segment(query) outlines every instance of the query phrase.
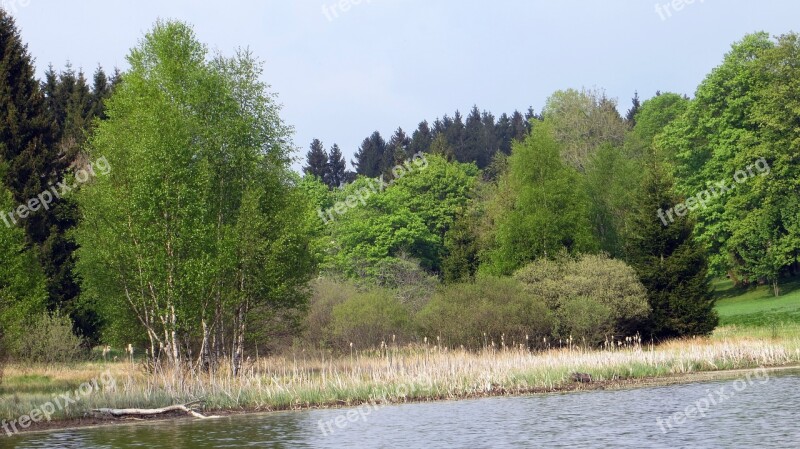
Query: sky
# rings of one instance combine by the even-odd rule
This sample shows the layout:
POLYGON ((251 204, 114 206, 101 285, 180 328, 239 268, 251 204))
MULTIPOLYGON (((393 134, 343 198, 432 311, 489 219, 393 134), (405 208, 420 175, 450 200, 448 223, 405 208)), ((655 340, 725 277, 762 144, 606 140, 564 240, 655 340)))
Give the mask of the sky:
POLYGON ((182 20, 194 26, 197 37, 211 49, 230 56, 239 48, 248 48, 265 63, 264 79, 278 95, 284 121, 295 128, 294 144, 299 148, 297 156, 304 156, 313 137, 321 139, 327 148, 337 142, 349 161, 363 139, 377 129, 387 140, 399 125, 410 135, 421 120, 432 120, 459 109, 465 116, 474 105, 498 115, 532 107, 539 112, 553 91, 570 88, 598 88, 619 101, 621 112, 626 110, 635 91, 645 100, 659 90, 691 95, 706 75, 719 64, 731 45, 748 33, 764 30, 774 35, 799 30, 800 2, 785 0, 693 0, 514 1, 400 0, 195 1, 181 0, 0 0, 14 17, 41 76, 50 63, 59 71, 68 62, 90 75, 100 65, 109 71, 127 68, 126 56, 158 18, 182 20))

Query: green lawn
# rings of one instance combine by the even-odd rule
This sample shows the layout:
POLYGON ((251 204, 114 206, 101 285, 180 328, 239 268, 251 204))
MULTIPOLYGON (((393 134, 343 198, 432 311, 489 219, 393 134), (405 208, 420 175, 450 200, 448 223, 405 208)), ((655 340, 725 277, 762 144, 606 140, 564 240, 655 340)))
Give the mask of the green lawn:
POLYGON ((800 323, 800 277, 792 280, 785 280, 781 285, 782 293, 780 297, 774 297, 769 286, 762 286, 746 288, 736 288, 730 280, 724 279, 716 281, 713 285, 717 299, 716 308, 719 314, 721 325, 759 326, 769 326, 792 323, 800 323))

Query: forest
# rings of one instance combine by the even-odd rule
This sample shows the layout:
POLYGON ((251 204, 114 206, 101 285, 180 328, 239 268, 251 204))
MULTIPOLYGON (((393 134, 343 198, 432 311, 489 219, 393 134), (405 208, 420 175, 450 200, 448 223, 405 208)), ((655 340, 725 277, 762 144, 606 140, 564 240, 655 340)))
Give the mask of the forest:
POLYGON ((710 282, 727 278, 739 286, 769 285, 773 296, 780 296, 782 285, 800 274, 800 38, 795 32, 775 37, 763 32, 742 36, 690 96, 666 91, 623 107, 601 89, 576 87, 554 92, 540 109, 496 115, 475 105, 464 118, 459 111, 421 122, 410 134, 399 127, 385 138, 378 130, 364 139, 350 162, 336 143, 310 142, 301 174, 291 168, 298 159, 291 124, 283 122, 279 101, 264 80, 262 62, 248 49, 227 56, 209 51, 187 23, 159 20, 128 54, 126 71, 97 68, 90 77, 73 67, 51 68, 38 80, 33 60, 11 16, 0 10, 0 254, 0 347, 12 359, 47 363, 86 359, 96 347, 125 348, 151 362, 213 371, 224 365, 239 374, 248 358, 306 348, 323 348, 339 354, 396 345, 433 345, 450 348, 523 347, 534 351, 558 346, 607 347, 632 341, 658 344, 674 338, 709 335, 719 325, 710 282))

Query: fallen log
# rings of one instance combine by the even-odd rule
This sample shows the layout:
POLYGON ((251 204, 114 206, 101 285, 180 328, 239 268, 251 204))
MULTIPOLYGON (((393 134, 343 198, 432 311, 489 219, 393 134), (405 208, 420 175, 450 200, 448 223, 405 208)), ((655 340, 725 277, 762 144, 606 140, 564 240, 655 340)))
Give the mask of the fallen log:
POLYGON ((196 418, 201 419, 219 418, 219 416, 205 416, 189 408, 198 402, 193 402, 195 403, 182 404, 152 409, 138 409, 134 408, 124 409, 101 408, 91 410, 94 412, 115 417, 132 416, 148 416, 164 414, 177 411, 184 412, 196 418))

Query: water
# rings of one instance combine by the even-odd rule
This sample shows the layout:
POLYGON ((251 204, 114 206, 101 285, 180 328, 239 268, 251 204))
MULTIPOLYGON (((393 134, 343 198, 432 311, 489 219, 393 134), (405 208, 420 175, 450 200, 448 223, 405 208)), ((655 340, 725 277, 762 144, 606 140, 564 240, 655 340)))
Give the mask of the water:
POLYGON ((0 447, 31 448, 243 448, 247 447, 304 448, 485 448, 524 447, 737 448, 800 448, 800 429, 797 412, 800 401, 800 378, 797 374, 779 376, 760 373, 749 380, 712 382, 618 391, 598 391, 386 406, 378 408, 320 410, 239 416, 212 420, 180 420, 30 434, 12 438, 0 437, 0 447), (686 406, 699 406, 704 417, 689 409, 690 417, 685 416, 686 406), (678 411, 684 411, 683 419, 667 420, 678 411))

